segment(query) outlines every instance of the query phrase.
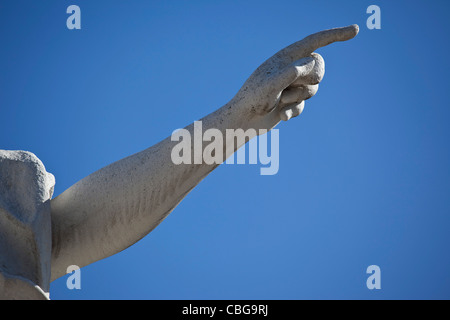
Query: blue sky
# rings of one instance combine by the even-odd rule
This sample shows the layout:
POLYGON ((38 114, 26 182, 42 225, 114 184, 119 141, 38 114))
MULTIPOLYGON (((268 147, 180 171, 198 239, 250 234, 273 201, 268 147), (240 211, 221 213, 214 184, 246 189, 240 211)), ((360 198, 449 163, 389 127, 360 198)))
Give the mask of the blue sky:
POLYGON ((281 48, 320 30, 357 23, 361 31, 355 39, 317 50, 326 62, 326 73, 317 95, 307 102, 302 116, 280 125, 280 171, 274 176, 260 176, 258 165, 222 165, 196 187, 154 231, 126 251, 82 268, 81 290, 68 290, 65 276, 51 283, 51 299, 450 299, 450 260, 447 248, 450 241, 450 135, 448 34, 450 30, 448 1, 339 1, 327 0, 305 1, 60 1, 0 1, 0 124, 0 148, 33 151, 56 178, 55 197, 79 180, 106 165, 144 149, 170 135, 172 131, 206 115, 228 102, 256 67, 281 48), (66 29, 66 8, 73 3, 81 7, 81 30, 66 29), (366 267, 377 264, 381 269, 381 290, 366 289, 366 267), (368 30, 366 7, 376 3, 381 9, 381 30, 368 30))

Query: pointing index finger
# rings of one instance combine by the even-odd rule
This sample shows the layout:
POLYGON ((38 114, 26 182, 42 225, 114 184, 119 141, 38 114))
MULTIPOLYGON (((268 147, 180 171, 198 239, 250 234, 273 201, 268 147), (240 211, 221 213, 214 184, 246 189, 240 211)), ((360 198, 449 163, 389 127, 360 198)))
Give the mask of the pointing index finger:
POLYGON ((359 31, 359 26, 355 24, 345 27, 326 30, 310 35, 303 39, 283 49, 276 54, 277 58, 289 62, 295 61, 303 57, 309 56, 310 54, 319 48, 327 45, 337 41, 345 41, 351 39, 357 35, 359 31))

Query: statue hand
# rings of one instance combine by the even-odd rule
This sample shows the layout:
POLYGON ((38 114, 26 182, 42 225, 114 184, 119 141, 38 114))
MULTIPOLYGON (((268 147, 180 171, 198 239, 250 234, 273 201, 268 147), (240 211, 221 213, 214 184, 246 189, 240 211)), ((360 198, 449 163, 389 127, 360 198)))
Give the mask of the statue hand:
POLYGON ((337 41, 346 41, 356 36, 359 30, 357 24, 346 27, 327 30, 313 34, 279 51, 260 66, 255 71, 248 79, 234 98, 233 101, 243 107, 243 116, 245 120, 253 123, 257 122, 256 126, 269 126, 268 130, 281 120, 288 120, 299 115, 304 109, 304 101, 316 94, 318 86, 324 75, 325 65, 321 56, 313 52, 317 49, 337 41))

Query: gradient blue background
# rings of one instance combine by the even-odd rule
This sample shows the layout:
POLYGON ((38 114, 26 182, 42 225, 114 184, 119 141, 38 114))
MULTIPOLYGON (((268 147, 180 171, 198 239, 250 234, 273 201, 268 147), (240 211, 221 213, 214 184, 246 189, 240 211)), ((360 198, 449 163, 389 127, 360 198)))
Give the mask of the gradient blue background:
POLYGON ((346 43, 337 43, 318 50, 326 62, 326 74, 317 95, 307 102, 302 116, 280 125, 280 171, 276 176, 259 176, 259 165, 222 165, 194 189, 166 220, 144 239, 119 254, 82 268, 82 290, 67 290, 65 276, 51 283, 51 299, 450 299, 450 187, 449 24, 450 5, 449 1, 324 1, 88 1, 84 0, 0 1, 0 148, 33 151, 56 177, 55 196, 89 174, 110 163, 148 147, 228 102, 257 66, 281 48, 319 30, 359 23, 360 35, 346 43), (66 29, 66 8, 73 3, 81 7, 82 30, 66 29), (371 3, 381 6, 382 30, 368 30, 366 9, 371 3), (381 268, 381 290, 366 289, 366 268, 373 263, 381 268))

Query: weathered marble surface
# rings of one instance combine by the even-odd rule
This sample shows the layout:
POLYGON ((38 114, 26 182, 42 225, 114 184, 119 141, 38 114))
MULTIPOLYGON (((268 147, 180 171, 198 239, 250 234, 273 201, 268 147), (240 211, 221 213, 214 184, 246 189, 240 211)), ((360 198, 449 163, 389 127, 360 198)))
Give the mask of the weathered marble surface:
POLYGON ((46 298, 43 292, 48 293, 49 289, 51 267, 50 263, 51 253, 51 223, 50 200, 52 196, 55 183, 55 177, 46 171, 44 165, 33 153, 24 151, 10 151, 0 150, 0 298, 18 298, 37 297, 46 298))

